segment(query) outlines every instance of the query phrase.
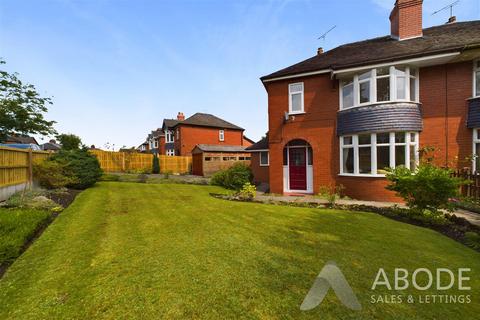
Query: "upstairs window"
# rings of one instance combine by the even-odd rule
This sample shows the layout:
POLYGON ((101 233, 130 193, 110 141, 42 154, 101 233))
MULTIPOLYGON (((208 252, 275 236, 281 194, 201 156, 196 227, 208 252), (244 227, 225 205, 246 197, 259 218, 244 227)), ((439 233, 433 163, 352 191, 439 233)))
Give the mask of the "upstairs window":
POLYGON ((157 148, 158 148, 158 140, 155 140, 154 143, 154 147, 157 148))
POLYGON ((380 102, 411 101, 418 102, 418 70, 414 68, 406 66, 391 66, 374 69, 341 79, 340 84, 340 105, 341 109, 345 109, 380 102))
POLYGON ((269 164, 269 152, 267 151, 263 151, 261 152, 260 153, 260 166, 268 166, 269 164))
POLYGON ((480 97, 480 60, 476 60, 474 66, 474 97, 480 97))
POLYGON ((304 111, 304 88, 303 83, 296 83, 292 84, 289 84, 289 112, 290 114, 303 113, 304 111))
POLYGON ((224 141, 224 130, 219 130, 219 141, 224 141))
POLYGON ((174 141, 174 136, 172 131, 168 130, 166 132, 166 143, 173 143, 174 141))

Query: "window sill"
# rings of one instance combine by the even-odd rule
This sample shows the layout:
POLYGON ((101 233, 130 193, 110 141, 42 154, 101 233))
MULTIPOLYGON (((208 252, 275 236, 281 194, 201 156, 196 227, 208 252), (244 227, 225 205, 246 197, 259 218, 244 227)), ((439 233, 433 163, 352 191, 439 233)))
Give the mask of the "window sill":
POLYGON ((289 117, 291 115, 301 115, 307 113, 303 111, 299 111, 301 112, 290 112, 288 113, 289 117))
POLYGON ((337 175, 339 176, 352 177, 358 177, 375 178, 385 178, 385 174, 351 174, 341 173, 337 175))
POLYGON ((258 166, 263 167, 267 167, 270 165, 268 164, 261 164, 258 166))

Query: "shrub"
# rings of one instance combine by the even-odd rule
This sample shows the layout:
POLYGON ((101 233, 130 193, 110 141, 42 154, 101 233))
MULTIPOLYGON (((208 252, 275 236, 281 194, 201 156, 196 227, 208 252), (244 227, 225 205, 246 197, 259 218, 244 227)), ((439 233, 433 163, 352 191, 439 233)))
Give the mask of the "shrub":
POLYGON ((333 185, 335 184, 330 185, 320 186, 319 191, 319 196, 326 199, 328 203, 329 206, 335 206, 335 205, 337 201, 342 195, 342 193, 345 189, 346 188, 342 185, 333 185))
POLYGON ((253 176, 250 167, 242 163, 236 163, 230 168, 216 173, 212 176, 211 180, 211 184, 216 185, 222 186, 226 188, 235 190, 239 190, 247 183, 253 182, 252 181, 253 176))
POLYGON ((65 187, 69 185, 77 182, 76 177, 69 175, 65 164, 47 159, 46 160, 34 165, 33 168, 34 177, 42 187, 49 189, 56 189, 65 187))
POLYGON ((98 181, 102 175, 102 171, 99 163, 96 157, 88 152, 85 148, 84 149, 76 150, 61 151, 50 158, 48 161, 58 162, 64 166, 66 171, 66 175, 75 178, 75 181, 67 185, 68 187, 76 189, 85 189, 90 187, 98 181))
POLYGON ((480 234, 475 232, 466 232, 465 235, 465 240, 466 244, 475 249, 480 249, 480 234))
POLYGON ((238 196, 242 199, 247 200, 251 200, 255 198, 256 194, 256 187, 249 182, 245 183, 240 191, 239 190, 238 196))
POLYGON ((450 199, 458 196, 460 186, 465 183, 462 179, 452 177, 452 171, 448 169, 438 167, 430 162, 426 162, 419 165, 416 170, 411 170, 402 166, 392 169, 388 169, 386 176, 390 184, 385 188, 396 192, 396 194, 404 199, 409 208, 422 212, 428 210, 434 214, 437 214, 439 209, 453 210, 453 205, 450 201, 450 199))
POLYGON ((11 196, 6 202, 6 206, 12 208, 28 208, 58 212, 63 210, 63 207, 47 197, 49 192, 42 190, 26 190, 24 191, 18 192, 11 196))
POLYGON ((160 168, 159 159, 157 155, 155 154, 154 154, 152 166, 152 172, 153 174, 157 174, 160 173, 160 168))
POLYGON ((82 146, 81 138, 73 134, 61 134, 56 137, 60 144, 63 150, 76 150, 80 149, 81 144, 82 146))

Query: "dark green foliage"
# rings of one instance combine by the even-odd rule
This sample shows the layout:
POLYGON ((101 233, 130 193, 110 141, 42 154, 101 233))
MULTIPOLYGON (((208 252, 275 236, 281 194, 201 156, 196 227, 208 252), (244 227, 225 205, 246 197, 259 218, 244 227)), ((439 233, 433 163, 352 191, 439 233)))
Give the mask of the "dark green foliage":
POLYGON ((228 169, 220 171, 214 174, 211 179, 211 185, 217 185, 222 186, 228 189, 239 190, 247 183, 252 182, 253 176, 250 167, 242 163, 237 163, 228 169))
POLYGON ((159 159, 157 155, 158 154, 154 154, 152 166, 152 173, 155 174, 159 174, 160 172, 160 168, 159 159))
POLYGON ((478 250, 479 248, 480 250, 480 234, 475 232, 466 232, 465 235, 465 242, 471 247, 478 250))
POLYGON ((62 188, 77 182, 77 179, 69 174, 69 171, 64 163, 56 161, 51 161, 47 159, 33 166, 34 177, 42 187, 49 189, 55 189, 62 188))
MULTIPOLYGON (((16 73, 11 74, 4 70, 0 70, 0 142, 4 140, 7 135, 16 134, 39 134, 44 135, 55 134, 53 127, 54 121, 49 121, 45 120, 43 114, 48 111, 47 106, 52 103, 50 98, 45 98, 41 97, 34 86, 30 84, 25 84, 18 78, 16 73)), ((2 60, 0 60, 0 65, 6 63, 2 60)))
POLYGON ((73 134, 61 134, 56 136, 57 139, 63 150, 79 150, 82 144, 81 138, 73 134))
POLYGON ((97 159, 94 155, 90 154, 87 149, 81 149, 77 150, 62 150, 58 153, 52 156, 48 161, 53 161, 58 162, 64 166, 67 175, 76 179, 76 181, 67 185, 67 187, 78 189, 85 189, 94 185, 100 178, 103 172, 97 159))
POLYGON ((431 163, 421 163, 415 171, 411 170, 402 166, 393 169, 389 169, 386 176, 390 183, 386 188, 396 192, 400 197, 404 199, 407 205, 412 209, 420 211, 428 210, 435 213, 440 209, 453 210, 453 203, 449 200, 459 196, 459 187, 465 183, 462 179, 452 177, 452 171, 448 169, 438 167, 431 163))

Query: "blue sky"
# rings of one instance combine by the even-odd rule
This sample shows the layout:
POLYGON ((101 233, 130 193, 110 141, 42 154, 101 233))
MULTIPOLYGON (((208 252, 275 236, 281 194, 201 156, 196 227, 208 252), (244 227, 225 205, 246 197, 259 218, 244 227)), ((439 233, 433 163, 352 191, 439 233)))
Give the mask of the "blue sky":
MULTIPOLYGON (((53 103, 47 117, 58 122, 55 128, 62 133, 74 133, 82 137, 85 143, 101 147, 108 142, 117 146, 133 146, 141 143, 149 131, 160 126, 163 118, 173 118, 179 110, 189 116, 196 112, 212 113, 245 128, 246 135, 257 141, 267 130, 267 96, 259 77, 315 55, 317 47, 329 49, 341 44, 389 34, 388 16, 395 0, 251 1, 217 1, 89 0, 1 0, 0 5, 0 56, 7 61, 6 70, 19 72, 21 79, 36 85, 42 95, 53 96, 53 103), (338 25, 323 41, 316 38, 334 25, 338 25)), ((431 16, 432 12, 454 0, 424 0, 424 27, 441 24, 448 19, 448 11, 431 16)), ((454 13, 460 21, 480 19, 480 0, 461 0, 454 13)))

